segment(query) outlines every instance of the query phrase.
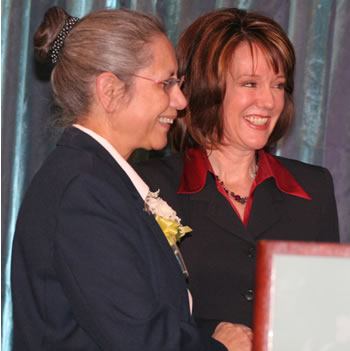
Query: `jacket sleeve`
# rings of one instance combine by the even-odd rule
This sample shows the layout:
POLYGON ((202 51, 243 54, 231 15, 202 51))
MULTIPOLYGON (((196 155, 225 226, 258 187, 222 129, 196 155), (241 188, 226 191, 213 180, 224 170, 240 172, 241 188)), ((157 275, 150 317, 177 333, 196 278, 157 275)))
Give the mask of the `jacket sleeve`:
POLYGON ((155 235, 141 216, 147 216, 142 210, 143 201, 126 193, 125 189, 117 189, 108 183, 89 176, 79 176, 70 183, 61 199, 54 241, 54 262, 58 277, 71 304, 75 317, 79 324, 95 341, 102 350, 138 350, 148 351, 161 350, 226 350, 223 345, 211 338, 200 335, 191 317, 186 318, 179 307, 185 304, 183 296, 187 296, 187 291, 181 286, 177 288, 170 273, 166 275, 161 263, 166 253, 159 253, 155 235))
POLYGON ((333 242, 339 242, 339 230, 337 209, 334 191, 334 187, 332 177, 330 173, 326 168, 322 168, 323 174, 323 178, 324 186, 322 192, 324 195, 322 203, 322 212, 321 220, 322 222, 320 227, 321 229, 318 237, 318 241, 333 242))

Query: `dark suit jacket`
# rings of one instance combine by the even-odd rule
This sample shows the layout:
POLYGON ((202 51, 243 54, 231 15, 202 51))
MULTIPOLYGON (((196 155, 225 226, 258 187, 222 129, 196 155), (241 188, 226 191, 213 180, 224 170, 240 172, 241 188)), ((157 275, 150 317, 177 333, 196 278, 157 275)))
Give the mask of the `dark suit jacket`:
POLYGON ((310 241, 339 241, 337 213, 331 176, 325 168, 305 164, 301 162, 279 157, 278 159, 292 174, 313 200, 308 200, 281 192, 277 187, 273 178, 269 178, 256 188, 248 225, 245 227, 227 200, 217 189, 213 175, 208 173, 205 187, 199 192, 192 194, 176 194, 181 180, 183 161, 180 155, 176 154, 164 159, 155 159, 135 166, 139 173, 153 190, 160 189, 160 196, 175 209, 185 225, 189 225, 193 230, 179 245, 190 275, 189 286, 194 299, 194 308, 193 313, 199 324, 210 334, 218 321, 228 321, 252 326, 255 273, 255 253, 256 243, 258 239, 310 241))
POLYGON ((224 350, 223 345, 199 333, 190 315, 186 284, 173 252, 158 225, 152 216, 143 211, 144 203, 128 177, 106 150, 92 138, 76 128, 66 130, 57 147, 34 178, 27 192, 19 214, 13 246, 12 267, 12 287, 14 314, 14 351, 37 350, 85 350, 138 350, 224 350))

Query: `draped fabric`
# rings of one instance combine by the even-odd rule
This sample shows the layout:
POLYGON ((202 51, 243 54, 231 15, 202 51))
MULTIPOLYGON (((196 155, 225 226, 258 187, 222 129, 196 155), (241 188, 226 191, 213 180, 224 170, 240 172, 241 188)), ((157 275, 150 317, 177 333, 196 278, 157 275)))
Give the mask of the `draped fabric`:
POLYGON ((39 0, 32 1, 12 0, 2 0, 1 45, 2 149, 2 351, 11 351, 12 322, 11 317, 10 270, 11 247, 16 218, 21 200, 31 178, 54 145, 56 137, 49 130, 50 100, 49 72, 34 62, 32 41, 33 35, 48 8, 57 5, 62 6, 71 15, 80 17, 96 9, 124 7, 148 12, 159 15, 164 21, 171 41, 175 44, 181 32, 201 14, 222 7, 237 7, 261 12, 274 18, 287 32, 295 47, 297 59, 295 93, 296 119, 290 134, 278 145, 277 154, 328 167, 333 176, 338 209, 342 242, 350 242, 350 142, 350 70, 348 66, 350 59, 350 42, 346 35, 350 30, 348 15, 350 11, 350 1, 344 0, 161 0, 39 0))

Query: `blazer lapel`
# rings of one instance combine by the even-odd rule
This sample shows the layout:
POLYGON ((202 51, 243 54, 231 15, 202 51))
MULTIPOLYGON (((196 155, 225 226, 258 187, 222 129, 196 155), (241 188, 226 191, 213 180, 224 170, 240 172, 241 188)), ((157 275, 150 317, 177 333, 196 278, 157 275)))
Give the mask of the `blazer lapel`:
POLYGON ((63 146, 73 148, 82 149, 86 151, 96 155, 103 160, 120 171, 120 169, 128 180, 129 178, 112 156, 104 147, 93 138, 79 129, 74 127, 66 129, 57 144, 59 146, 63 146))
POLYGON ((254 239, 233 209, 227 199, 218 192, 215 181, 210 173, 208 173, 205 187, 200 192, 190 195, 192 211, 196 211, 196 201, 206 202, 206 212, 204 215, 231 234, 239 237, 244 240, 254 243, 254 239))
POLYGON ((184 278, 185 280, 184 275, 183 275, 179 264, 172 249, 160 227, 154 218, 152 214, 148 214, 144 211, 144 217, 148 217, 149 218, 145 218, 145 222, 152 233, 154 236, 151 240, 153 239, 157 241, 162 250, 166 255, 168 259, 170 266, 176 275, 179 275, 179 278, 184 278))
POLYGON ((254 195, 253 203, 251 211, 247 228, 252 235, 256 240, 260 235, 278 221, 283 213, 283 205, 284 196, 278 189, 273 178, 269 178, 256 188, 254 195))
POLYGON ((134 206, 140 209, 140 217, 142 216, 144 223, 148 228, 148 232, 155 237, 150 239, 156 240, 169 259, 170 265, 175 272, 181 276, 182 274, 174 254, 165 236, 157 223, 153 217, 153 215, 149 215, 143 211, 144 206, 144 202, 129 177, 105 148, 90 136, 75 127, 66 129, 57 144, 62 146, 83 149, 96 155, 109 164, 118 175, 114 178, 115 183, 121 176, 124 184, 116 183, 116 186, 125 186, 129 191, 130 196, 134 201, 134 206))

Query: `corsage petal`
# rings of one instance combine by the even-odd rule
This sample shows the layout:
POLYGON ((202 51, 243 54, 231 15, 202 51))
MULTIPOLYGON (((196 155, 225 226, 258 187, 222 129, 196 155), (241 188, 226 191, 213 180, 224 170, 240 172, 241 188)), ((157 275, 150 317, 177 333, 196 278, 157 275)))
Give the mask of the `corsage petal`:
POLYGON ((166 237, 168 242, 172 249, 184 275, 188 278, 189 274, 185 264, 182 256, 176 242, 179 242, 181 237, 193 230, 188 226, 181 226, 181 219, 177 216, 175 211, 163 200, 159 196, 159 190, 156 192, 149 192, 146 197, 144 206, 144 210, 148 213, 153 214, 158 224, 166 237))

